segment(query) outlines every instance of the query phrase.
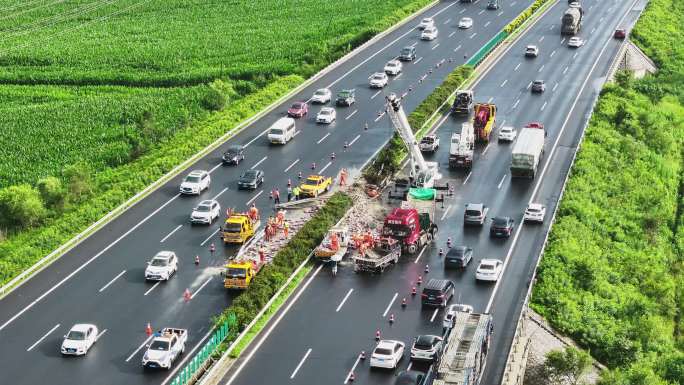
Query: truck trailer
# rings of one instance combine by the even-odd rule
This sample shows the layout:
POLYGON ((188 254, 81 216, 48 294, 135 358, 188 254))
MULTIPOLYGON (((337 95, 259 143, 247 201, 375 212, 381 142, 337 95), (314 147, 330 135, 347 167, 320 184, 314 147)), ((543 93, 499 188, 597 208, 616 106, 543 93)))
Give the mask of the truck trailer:
POLYGON ((535 178, 540 160, 544 152, 544 145, 545 133, 544 128, 524 127, 520 132, 512 151, 512 156, 510 168, 512 177, 520 177, 535 178))
POLYGON ((475 385, 480 383, 486 364, 486 359, 490 346, 490 340, 493 327, 491 314, 456 312, 453 318, 452 327, 447 330, 446 347, 440 359, 432 385, 475 385))
POLYGON ((577 34, 580 30, 582 21, 583 13, 582 9, 577 7, 571 7, 566 10, 561 19, 561 35, 573 35, 577 34))
POLYGON ((474 158, 474 142, 475 138, 473 125, 469 122, 463 122, 460 134, 454 133, 451 138, 449 160, 449 167, 452 169, 456 169, 460 168, 471 169, 474 158))

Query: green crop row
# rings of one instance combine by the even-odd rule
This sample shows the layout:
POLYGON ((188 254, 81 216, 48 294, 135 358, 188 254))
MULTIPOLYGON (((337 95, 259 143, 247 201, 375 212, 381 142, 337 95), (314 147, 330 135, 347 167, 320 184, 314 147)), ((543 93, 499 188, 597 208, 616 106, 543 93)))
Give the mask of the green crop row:
MULTIPOLYGON (((443 83, 439 86, 409 114, 408 120, 414 132, 418 132, 428 120, 457 88, 463 84, 465 80, 472 74, 473 69, 468 66, 459 66, 447 76, 443 83)), ((364 171, 364 178, 371 183, 378 183, 388 176, 393 174, 398 171, 401 161, 407 153, 405 146, 402 140, 395 134, 387 145, 380 151, 375 159, 368 165, 364 171)), ((439 111, 439 113, 445 113, 450 110, 451 106, 447 103, 439 111)))
POLYGON ((637 81, 619 72, 615 84, 607 85, 601 94, 567 185, 541 264, 532 299, 532 307, 548 318, 554 327, 570 335, 612 370, 602 373, 601 385, 659 385, 684 383, 684 345, 682 312, 684 308, 684 101, 684 29, 684 3, 677 0, 651 0, 633 32, 632 37, 660 66, 658 74, 637 81))

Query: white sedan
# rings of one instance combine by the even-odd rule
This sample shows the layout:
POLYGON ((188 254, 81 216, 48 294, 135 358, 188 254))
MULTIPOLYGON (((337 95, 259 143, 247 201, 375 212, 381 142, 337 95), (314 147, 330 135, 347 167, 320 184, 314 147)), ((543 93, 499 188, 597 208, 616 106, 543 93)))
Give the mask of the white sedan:
POLYGON ((399 362, 403 357, 404 350, 405 346, 403 342, 392 340, 381 340, 375 348, 370 359, 370 367, 385 368, 393 369, 397 367, 399 362))
POLYGON ((329 124, 336 120, 336 111, 334 108, 330 107, 323 107, 319 112, 316 117, 316 122, 318 123, 329 124))
POLYGON ((313 103, 318 103, 323 104, 327 103, 331 100, 332 94, 330 90, 326 88, 322 88, 315 91, 311 99, 312 104, 313 103))
POLYGON ((499 142, 500 141, 506 141, 510 142, 514 141, 517 135, 517 132, 515 128, 511 126, 504 126, 500 129, 498 137, 499 142))
POLYGON ((383 72, 377 72, 370 77, 370 86, 373 88, 382 88, 387 85, 389 79, 388 78, 387 74, 383 72))
POLYGON ((390 61, 385 65, 384 70, 386 74, 395 76, 402 72, 402 63, 398 60, 395 59, 390 61))
POLYGON ((537 203, 530 203, 526 209, 524 214, 523 221, 528 222, 538 222, 540 223, 544 221, 546 211, 546 207, 544 205, 537 203))
POLYGON ((446 313, 443 320, 443 328, 449 328, 453 327, 453 319, 457 312, 461 312, 472 313, 474 310, 471 305, 463 304, 453 304, 455 305, 450 305, 447 309, 446 313))
POLYGON ((438 35, 438 30, 436 27, 432 26, 424 29, 421 34, 421 39, 424 40, 428 40, 430 41, 436 39, 438 35))
POLYGON ((419 30, 423 30, 426 28, 434 26, 434 19, 433 19, 429 17, 422 19, 418 27, 419 30))
POLYGON ((462 29, 467 29, 472 27, 473 25, 473 19, 468 17, 463 17, 459 22, 458 26, 462 29))
POLYGON ((94 344, 98 337, 98 328, 92 324, 75 324, 70 330, 67 335, 64 336, 64 340, 61 346, 61 353, 64 355, 85 355, 94 344))
POLYGON ((584 45, 586 43, 585 42, 582 38, 578 37, 574 36, 576 37, 571 37, 568 41, 568 46, 574 48, 578 48, 584 45))
POLYGON ((220 214, 220 207, 219 203, 215 200, 205 200, 201 201, 197 207, 193 208, 190 219, 193 224, 197 223, 202 224, 212 224, 215 219, 219 218, 220 214))
POLYGON ((481 260, 476 272, 476 280, 483 281, 491 281, 495 282, 499 280, 502 274, 503 268, 503 263, 501 260, 493 259, 485 259, 481 260))

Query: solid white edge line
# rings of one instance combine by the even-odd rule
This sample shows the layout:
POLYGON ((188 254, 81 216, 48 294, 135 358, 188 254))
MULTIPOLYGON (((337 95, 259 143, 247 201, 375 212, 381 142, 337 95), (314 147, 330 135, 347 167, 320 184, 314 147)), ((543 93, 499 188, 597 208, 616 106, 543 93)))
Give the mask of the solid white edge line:
POLYGON ((344 305, 348 298, 352 293, 354 289, 352 288, 351 287, 336 309, 335 312, 339 312, 343 305, 344 305))
POLYGON ((129 362, 147 343, 153 338, 153 335, 149 335, 138 348, 125 360, 125 362, 129 362))
POLYGON ((230 385, 237 377, 242 370, 250 360, 266 339, 272 332, 293 305, 313 280, 323 267, 323 264, 321 264, 295 295, 291 301, 274 321, 258 342, 245 358, 230 378, 224 385, 230 385))
POLYGON ((213 200, 217 200, 219 196, 221 196, 224 192, 228 190, 228 187, 225 187, 224 189, 211 199, 213 200))
POLYGON ((435 321, 434 320, 436 317, 438 313, 439 309, 440 308, 436 308, 430 320, 431 323, 435 321))
POLYGON ((40 343, 58 328, 60 327, 60 324, 57 324, 46 333, 38 340, 32 345, 26 349, 27 352, 30 351, 36 346, 40 343))
POLYGON ((101 288, 100 288, 98 292, 103 292, 107 288, 119 278, 127 271, 125 269, 122 271, 116 276, 101 288))
MULTIPOLYGON (((578 102, 585 89, 592 74, 612 39, 608 38, 598 55, 586 77, 570 109, 548 156, 545 161, 544 166, 541 172, 528 202, 528 205, 533 202, 536 194, 537 193, 549 164, 555 152, 557 145, 578 102)), ((521 223, 518 228, 504 261, 501 277, 496 283, 486 307, 485 313, 490 313, 493 302, 501 282, 503 279, 509 260, 523 226, 521 223)), ((636 0, 619 21, 618 25, 623 22, 636 2, 636 0)))
POLYGON ((423 247, 419 253, 417 257, 414 261, 414 264, 417 264, 423 254, 426 249, 426 246, 423 246, 423 247))
POLYGON ((210 234, 200 245, 200 246, 204 246, 216 233, 220 231, 220 227, 218 227, 215 231, 210 234))
POLYGON ((322 137, 322 138, 317 141, 317 144, 319 144, 325 140, 328 136, 330 136, 331 133, 327 133, 327 134, 322 137))
POLYGON ((213 277, 209 277, 198 289, 191 294, 190 299, 194 299, 197 294, 211 281, 213 277))
POLYGON ((293 379, 311 352, 312 350, 313 349, 309 348, 297 366, 292 373, 290 377, 290 379, 293 379))
POLYGON ((359 354, 354 364, 349 372, 348 372, 343 384, 347 384, 352 373, 353 373, 357 366, 360 361, 361 357, 360 354, 359 354))
POLYGON ((406 370, 409 371, 410 371, 412 367, 412 363, 414 362, 409 362, 409 363, 406 370))
POLYGON ((154 289, 159 285, 161 281, 157 281, 153 286, 144 293, 144 296, 146 296, 154 289))
POLYGON ((497 189, 501 189, 502 185, 506 178, 506 175, 508 174, 504 174, 501 180, 498 185, 497 189))
POLYGON ((248 206, 262 194, 264 190, 261 190, 246 203, 247 207, 248 206))
POLYGON ((264 157, 250 168, 252 170, 254 169, 260 164, 268 158, 268 156, 264 156, 264 157))
POLYGON ((46 291, 40 296, 0 326, 0 331, 2 330, 44 298, 58 288, 68 280, 79 272, 103 254, 136 229, 169 204, 181 195, 177 194, 170 199, 142 220, 136 224, 130 229, 91 258, 73 271, 59 282, 46 291))
POLYGON ((175 228, 163 238, 160 241, 160 243, 162 243, 168 239, 171 236, 184 225, 181 225, 183 224, 179 225, 175 228))
POLYGON ((395 293, 384 312, 382 316, 382 317, 386 317, 386 316, 390 309, 392 305, 396 299, 398 295, 398 292, 395 292, 395 293))
POLYGON ((286 173, 295 165, 301 160, 299 158, 297 159, 284 170, 284 173, 286 173))

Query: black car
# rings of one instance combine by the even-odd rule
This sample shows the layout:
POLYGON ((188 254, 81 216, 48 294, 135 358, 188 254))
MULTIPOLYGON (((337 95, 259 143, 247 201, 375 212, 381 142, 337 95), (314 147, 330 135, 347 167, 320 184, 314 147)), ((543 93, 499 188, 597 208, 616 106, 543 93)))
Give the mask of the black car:
POLYGON ((423 289, 421 296, 421 302, 422 306, 433 306, 446 307, 448 302, 452 299, 455 291, 455 286, 452 281, 443 279, 433 279, 435 278, 429 280, 423 289))
POLYGON ((499 9, 499 5, 498 0, 489 0, 487 7, 487 9, 491 10, 495 10, 499 9))
POLYGON ((238 165, 240 161, 245 159, 244 151, 244 147, 240 145, 232 145, 225 151, 222 157, 222 163, 225 165, 238 165))
POLYGON ((264 172, 260 170, 248 170, 241 175, 239 179, 238 184, 239 189, 255 189, 264 182, 264 172))
POLYGON ((398 58, 402 61, 413 61, 416 57, 416 51, 415 47, 407 46, 402 49, 400 54, 398 58))
POLYGON ((514 220, 509 217, 494 217, 490 229, 490 235, 496 237, 501 237, 508 238, 512 234, 514 226, 514 220))
POLYGON ((473 255, 473 249, 469 247, 465 246, 455 246, 448 251, 445 257, 445 267, 452 267, 465 268, 472 259, 473 255))
POLYGON ((411 361, 435 361, 439 356, 442 350, 442 343, 443 339, 441 337, 433 335, 419 335, 415 339, 411 348, 410 357, 411 361))
POLYGON ((421 372, 417 371, 413 371, 409 370, 410 371, 403 371, 399 373, 395 381, 395 385, 423 385, 425 378, 425 374, 421 372))
POLYGON ((348 90, 343 90, 341 91, 337 94, 336 103, 337 106, 351 106, 354 102, 355 104, 355 90, 353 89, 346 89, 348 90))
POLYGON ((546 87, 545 84, 544 80, 534 80, 531 87, 531 91, 533 92, 540 93, 544 92, 546 87))

